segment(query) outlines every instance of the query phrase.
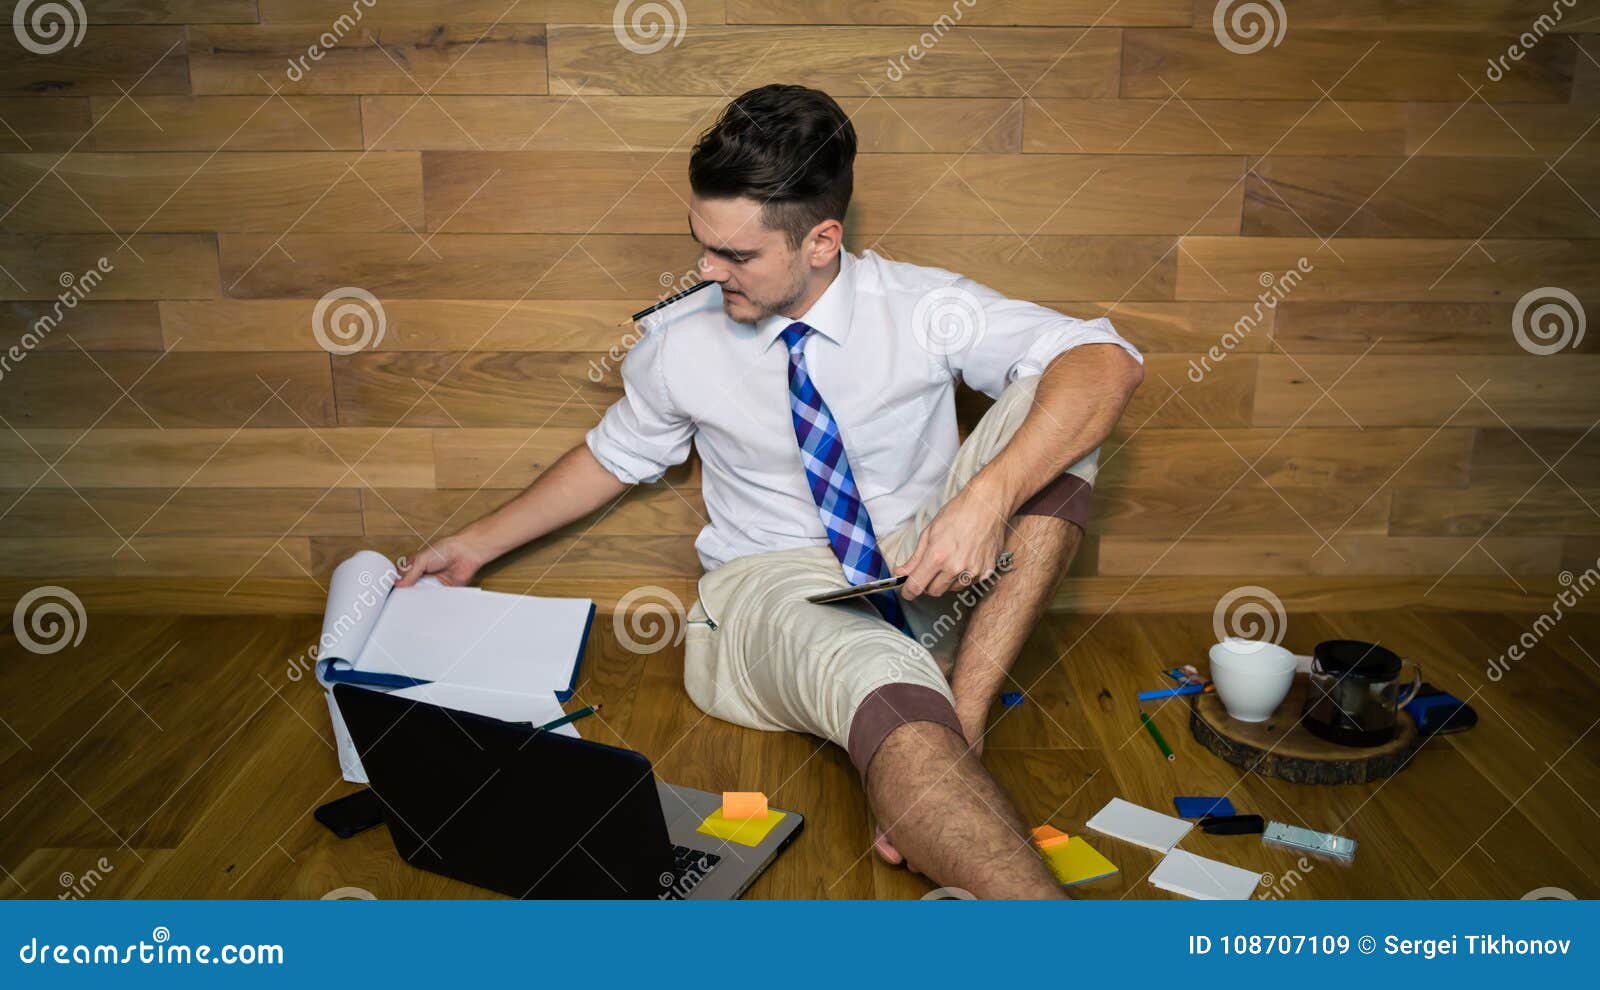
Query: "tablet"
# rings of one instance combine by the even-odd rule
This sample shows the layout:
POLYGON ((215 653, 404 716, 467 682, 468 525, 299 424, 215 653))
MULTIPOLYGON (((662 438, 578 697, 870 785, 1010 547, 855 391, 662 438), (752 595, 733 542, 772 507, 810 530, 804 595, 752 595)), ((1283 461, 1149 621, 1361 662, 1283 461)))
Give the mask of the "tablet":
POLYGON ((879 591, 896 588, 905 583, 908 574, 818 593, 807 597, 807 602, 823 604, 846 600, 879 591))

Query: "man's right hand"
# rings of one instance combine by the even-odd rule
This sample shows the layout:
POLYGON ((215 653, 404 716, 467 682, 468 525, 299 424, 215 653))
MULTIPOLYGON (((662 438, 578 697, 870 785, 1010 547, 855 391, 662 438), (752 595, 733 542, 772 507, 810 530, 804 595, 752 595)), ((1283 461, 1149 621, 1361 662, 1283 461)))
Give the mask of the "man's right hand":
POLYGON ((397 587, 411 586, 423 576, 432 575, 446 585, 463 586, 470 584, 478 569, 491 558, 476 546, 463 534, 456 534, 422 549, 406 563, 397 587))

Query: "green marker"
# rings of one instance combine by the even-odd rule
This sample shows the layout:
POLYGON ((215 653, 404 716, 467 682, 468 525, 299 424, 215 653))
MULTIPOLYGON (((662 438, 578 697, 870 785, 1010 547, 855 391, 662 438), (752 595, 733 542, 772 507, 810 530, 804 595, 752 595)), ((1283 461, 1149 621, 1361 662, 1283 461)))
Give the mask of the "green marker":
POLYGON ((1141 711, 1140 716, 1142 723, 1168 761, 1175 761, 1175 755, 1166 742, 1154 723, 1146 712, 1141 711))

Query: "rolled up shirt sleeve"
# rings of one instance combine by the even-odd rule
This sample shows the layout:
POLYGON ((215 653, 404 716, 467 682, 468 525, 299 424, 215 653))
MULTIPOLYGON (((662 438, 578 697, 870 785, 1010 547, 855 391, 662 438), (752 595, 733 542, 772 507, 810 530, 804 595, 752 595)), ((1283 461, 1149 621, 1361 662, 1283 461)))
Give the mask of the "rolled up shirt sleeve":
POLYGON ((1040 375, 1054 358, 1072 348, 1089 344, 1115 344, 1142 363, 1142 355, 1103 317, 1086 320, 1071 317, 1036 303, 1008 298, 993 289, 962 276, 945 293, 953 293, 974 320, 965 346, 951 348, 945 355, 951 372, 972 388, 998 399, 1005 386, 1019 378, 1040 375))
POLYGON ((684 462, 690 452, 696 424, 674 404, 668 388, 664 355, 665 328, 650 330, 631 348, 620 366, 625 394, 606 410, 599 423, 586 434, 585 443, 598 462, 621 481, 630 485, 658 481, 670 466, 684 462))

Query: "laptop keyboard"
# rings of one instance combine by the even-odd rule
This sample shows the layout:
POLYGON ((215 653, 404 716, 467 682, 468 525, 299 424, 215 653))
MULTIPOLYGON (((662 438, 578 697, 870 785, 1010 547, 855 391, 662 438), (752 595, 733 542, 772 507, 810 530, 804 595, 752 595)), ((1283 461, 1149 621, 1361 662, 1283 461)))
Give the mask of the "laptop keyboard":
POLYGON ((720 862, 721 855, 694 849, 674 844, 673 848, 674 860, 672 870, 672 884, 658 897, 663 900, 678 900, 687 898, 703 878, 720 862))

